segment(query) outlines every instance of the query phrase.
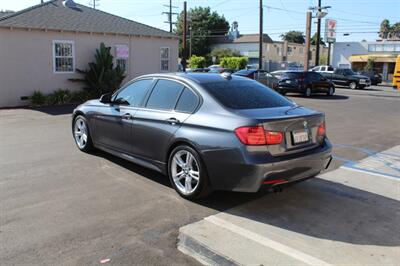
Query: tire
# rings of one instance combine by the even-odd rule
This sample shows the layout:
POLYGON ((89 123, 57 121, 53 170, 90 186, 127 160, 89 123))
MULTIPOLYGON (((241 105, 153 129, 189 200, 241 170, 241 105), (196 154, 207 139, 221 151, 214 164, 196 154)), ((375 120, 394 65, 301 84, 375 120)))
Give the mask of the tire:
POLYGON ((354 82, 350 82, 349 87, 349 88, 353 90, 357 89, 357 83, 353 81, 354 82))
POLYGON ((75 143, 80 150, 84 152, 89 152, 93 150, 93 145, 89 130, 88 124, 86 119, 83 115, 79 115, 75 117, 72 128, 74 140, 75 140, 75 143))
POLYGON ((312 93, 312 92, 311 88, 307 87, 303 93, 304 96, 307 97, 311 97, 312 93))
POLYGON ((330 86, 329 90, 328 88, 327 96, 333 96, 335 92, 335 89, 333 85, 331 86, 330 86))
POLYGON ((171 184, 178 194, 184 198, 191 200, 207 196, 212 192, 205 166, 198 153, 192 148, 186 145, 180 145, 173 149, 169 157, 168 164, 168 173, 171 184))

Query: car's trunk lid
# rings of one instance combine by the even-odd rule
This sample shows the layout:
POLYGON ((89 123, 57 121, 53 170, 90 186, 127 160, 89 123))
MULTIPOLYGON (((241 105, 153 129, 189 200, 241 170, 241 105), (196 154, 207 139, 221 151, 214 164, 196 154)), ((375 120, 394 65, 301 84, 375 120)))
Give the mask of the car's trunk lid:
POLYGON ((279 156, 292 154, 315 148, 321 144, 321 140, 318 136, 318 128, 324 121, 324 114, 320 112, 315 111, 299 106, 295 106, 291 107, 285 107, 261 109, 256 109, 240 110, 239 113, 247 117, 255 119, 262 125, 266 131, 274 131, 283 133, 283 140, 280 144, 272 145, 268 145, 268 150, 272 156, 279 156))

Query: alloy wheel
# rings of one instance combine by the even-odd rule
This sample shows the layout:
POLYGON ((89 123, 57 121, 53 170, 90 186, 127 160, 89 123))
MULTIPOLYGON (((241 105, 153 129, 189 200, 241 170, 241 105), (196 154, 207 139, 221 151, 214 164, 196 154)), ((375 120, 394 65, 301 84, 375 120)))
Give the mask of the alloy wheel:
POLYGON ((80 149, 84 149, 87 143, 88 139, 88 133, 85 121, 81 118, 77 118, 74 125, 74 133, 75 141, 78 146, 80 149))
POLYGON ((171 164, 171 173, 173 181, 176 187, 182 194, 187 195, 193 193, 199 185, 200 173, 199 165, 194 155, 190 152, 186 150, 179 150, 173 157, 171 164))
POLYGON ((306 88, 305 96, 308 97, 310 97, 312 93, 312 92, 310 88, 306 88))
POLYGON ((349 85, 350 89, 354 90, 355 88, 356 90, 357 84, 355 82, 351 82, 349 85))

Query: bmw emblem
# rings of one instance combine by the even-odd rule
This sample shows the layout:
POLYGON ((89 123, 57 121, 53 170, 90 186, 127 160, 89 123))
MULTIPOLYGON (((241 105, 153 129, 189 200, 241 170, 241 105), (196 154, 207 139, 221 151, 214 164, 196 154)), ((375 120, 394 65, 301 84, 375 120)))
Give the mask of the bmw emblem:
POLYGON ((306 129, 308 124, 307 121, 304 121, 303 124, 304 128, 306 129))

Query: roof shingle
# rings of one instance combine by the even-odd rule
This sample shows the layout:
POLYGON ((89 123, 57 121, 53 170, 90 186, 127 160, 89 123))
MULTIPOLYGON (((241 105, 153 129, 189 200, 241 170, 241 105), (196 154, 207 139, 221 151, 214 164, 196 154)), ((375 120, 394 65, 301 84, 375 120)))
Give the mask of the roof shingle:
POLYGON ((166 31, 140 23, 85 6, 76 3, 76 8, 65 7, 61 0, 53 0, 20 11, 2 16, 0 14, 0 27, 7 27, 54 30, 75 31, 81 32, 104 33, 151 36, 177 38, 177 36, 166 31))

